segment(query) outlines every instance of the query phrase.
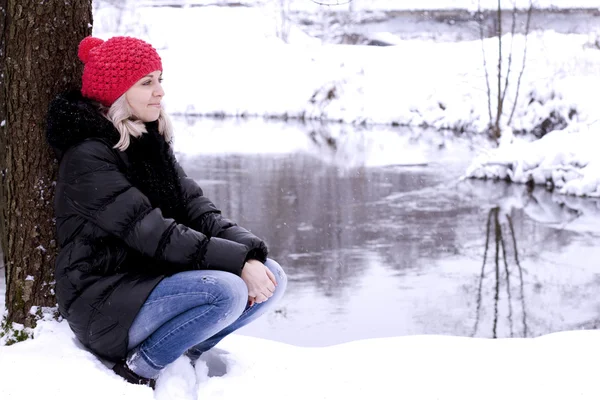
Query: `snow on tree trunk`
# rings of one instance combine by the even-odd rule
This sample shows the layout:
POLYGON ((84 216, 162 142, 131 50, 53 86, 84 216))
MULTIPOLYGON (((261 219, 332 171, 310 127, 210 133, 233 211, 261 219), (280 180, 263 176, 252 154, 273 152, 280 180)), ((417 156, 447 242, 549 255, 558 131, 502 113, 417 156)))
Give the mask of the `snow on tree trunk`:
POLYGON ((29 327, 35 325, 35 318, 30 312, 33 306, 54 306, 53 273, 56 253, 55 230, 53 219, 53 187, 57 167, 54 156, 45 139, 46 115, 49 102, 58 92, 79 87, 82 67, 77 57, 78 42, 91 33, 92 0, 0 0, 0 51, 2 51, 0 81, 0 166, 2 183, 0 191, 0 224, 6 269, 6 306, 8 310, 8 322, 17 322, 29 327))

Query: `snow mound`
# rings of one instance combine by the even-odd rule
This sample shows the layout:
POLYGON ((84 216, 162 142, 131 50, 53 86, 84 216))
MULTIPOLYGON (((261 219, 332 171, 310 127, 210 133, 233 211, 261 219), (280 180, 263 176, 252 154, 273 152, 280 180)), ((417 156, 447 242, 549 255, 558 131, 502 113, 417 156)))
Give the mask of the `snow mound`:
POLYGON ((194 372, 187 358, 182 357, 165 369, 159 378, 154 392, 148 387, 132 385, 125 382, 94 356, 82 348, 74 338, 66 322, 42 321, 36 329, 36 338, 7 347, 0 347, 0 399, 21 399, 25 390, 29 399, 64 400, 126 398, 130 400, 157 399, 186 399, 237 400, 241 398, 279 400, 284 394, 287 399, 338 399, 342 398, 413 399, 537 399, 598 399, 600 394, 594 362, 600 357, 600 331, 582 331, 553 334, 533 339, 501 339, 497 340, 434 336, 416 336, 358 341, 324 348, 302 348, 261 339, 232 335, 200 359, 194 372))
POLYGON ((517 140, 502 144, 498 148, 480 155, 474 160, 465 173, 465 178, 492 179, 499 179, 517 183, 531 183, 557 189, 558 193, 579 196, 600 197, 600 163, 597 158, 596 152, 600 142, 600 123, 586 125, 580 124, 571 126, 566 129, 552 132, 540 139, 532 142, 517 140))

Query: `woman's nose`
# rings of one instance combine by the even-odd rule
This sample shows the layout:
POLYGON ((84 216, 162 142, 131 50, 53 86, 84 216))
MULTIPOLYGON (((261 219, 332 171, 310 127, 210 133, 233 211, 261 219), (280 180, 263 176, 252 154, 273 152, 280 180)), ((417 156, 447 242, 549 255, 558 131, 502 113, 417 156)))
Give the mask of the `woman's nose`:
POLYGON ((165 94, 161 84, 159 83, 154 92, 154 96, 157 97, 163 97, 164 95, 165 94))

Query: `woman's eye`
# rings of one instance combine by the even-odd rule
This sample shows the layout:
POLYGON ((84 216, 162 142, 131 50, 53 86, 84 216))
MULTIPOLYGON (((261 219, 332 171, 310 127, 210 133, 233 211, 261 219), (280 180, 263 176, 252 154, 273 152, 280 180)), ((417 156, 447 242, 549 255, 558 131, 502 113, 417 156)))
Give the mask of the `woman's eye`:
POLYGON ((159 80, 159 83, 162 83, 164 79, 163 78, 159 78, 158 82, 159 80))
POLYGON ((151 84, 151 81, 146 81, 142 83, 144 84, 142 85, 147 85, 151 84))

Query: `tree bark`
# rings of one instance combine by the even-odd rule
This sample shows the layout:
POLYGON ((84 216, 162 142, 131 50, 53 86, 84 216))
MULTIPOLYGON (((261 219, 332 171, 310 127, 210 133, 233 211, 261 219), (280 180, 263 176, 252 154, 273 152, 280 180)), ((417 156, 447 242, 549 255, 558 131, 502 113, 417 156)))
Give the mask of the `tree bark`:
POLYGON ((77 57, 78 43, 91 33, 92 13, 92 0, 0 0, 0 5, 5 4, 6 14, 3 23, 0 49, 4 50, 2 61, 3 76, 0 80, 1 93, 0 114, 6 122, 0 130, 0 168, 3 180, 2 184, 0 221, 7 279, 6 304, 8 311, 8 322, 17 322, 29 327, 35 326, 35 317, 31 312, 33 306, 55 306, 53 274, 56 253, 55 228, 53 217, 53 196, 57 165, 54 156, 45 139, 46 115, 49 103, 56 94, 62 91, 80 87, 82 64, 77 57))
MULTIPOLYGON (((5 154, 4 147, 1 142, 1 138, 5 137, 6 125, 6 97, 5 72, 5 68, 3 60, 5 59, 6 42, 5 39, 7 31, 7 12, 8 0, 0 0, 0 61, 3 61, 0 65, 0 160, 5 159, 5 154)), ((2 219, 5 210, 3 198, 4 186, 4 177, 5 175, 2 161, 0 161, 0 247, 5 250, 6 246, 2 219)), ((4 266, 4 259, 0 260, 4 266)), ((4 254, 0 255, 4 258, 4 254)))

